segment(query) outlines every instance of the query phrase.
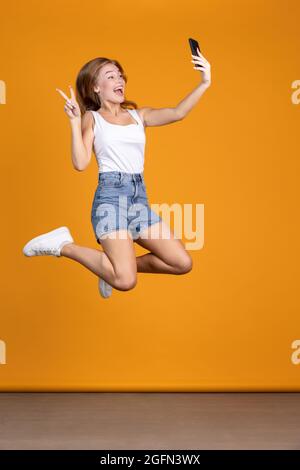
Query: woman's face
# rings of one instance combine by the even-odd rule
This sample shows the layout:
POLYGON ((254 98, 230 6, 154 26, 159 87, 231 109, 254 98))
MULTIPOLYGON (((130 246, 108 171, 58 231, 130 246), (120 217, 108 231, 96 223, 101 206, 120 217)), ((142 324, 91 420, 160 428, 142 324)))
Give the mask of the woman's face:
POLYGON ((106 101, 110 101, 116 103, 120 103, 124 101, 125 87, 125 81, 120 71, 116 65, 112 64, 105 64, 101 69, 98 76, 96 85, 94 89, 96 93, 98 93, 101 102, 106 101), (117 88, 121 91, 116 91, 117 88))

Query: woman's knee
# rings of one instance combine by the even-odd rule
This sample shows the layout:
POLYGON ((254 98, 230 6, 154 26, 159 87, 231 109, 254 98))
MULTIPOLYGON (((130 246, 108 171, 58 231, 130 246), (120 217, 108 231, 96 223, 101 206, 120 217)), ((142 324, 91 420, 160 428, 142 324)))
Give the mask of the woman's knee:
POLYGON ((127 270, 126 270, 119 272, 116 276, 115 283, 117 289, 125 291, 133 289, 136 286, 137 282, 137 276, 136 272, 131 271, 127 270))
POLYGON ((182 255, 177 261, 175 265, 175 267, 177 274, 185 274, 191 271, 193 267, 193 261, 191 256, 186 251, 186 254, 182 255))

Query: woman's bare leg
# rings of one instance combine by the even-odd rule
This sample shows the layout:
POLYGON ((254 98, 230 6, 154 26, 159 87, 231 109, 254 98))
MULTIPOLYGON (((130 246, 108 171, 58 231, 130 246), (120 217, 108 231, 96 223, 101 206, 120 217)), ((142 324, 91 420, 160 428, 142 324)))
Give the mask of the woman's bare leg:
POLYGON ((128 290, 134 287, 136 283, 136 257, 133 242, 131 236, 125 231, 126 238, 111 238, 107 237, 100 240, 104 251, 99 250, 87 247, 80 246, 74 243, 66 244, 61 251, 61 255, 78 262, 94 273, 94 274, 103 279, 113 287, 118 290, 128 290))
POLYGON ((176 239, 173 232, 165 222, 161 222, 153 225, 144 230, 139 238, 135 239, 136 244, 137 243, 151 252, 136 258, 138 272, 151 273, 180 274, 184 274, 192 270, 192 259, 188 252, 186 251, 182 242, 180 239, 176 239))
MULTIPOLYGON (((127 290, 126 287, 132 288, 136 282, 136 272, 174 274, 182 274, 191 271, 192 261, 190 256, 185 250, 181 241, 174 238, 174 234, 170 230, 168 238, 157 238, 153 239, 140 237, 134 241, 152 252, 136 257, 133 244, 131 237, 123 239, 112 239, 106 238, 101 241, 103 251, 70 243, 64 246, 61 251, 61 255, 78 262, 95 274, 103 279, 113 287, 119 290, 127 290)), ((159 230, 161 235, 162 226, 155 223, 156 227, 152 227, 152 232, 156 237, 159 230)), ((140 234, 144 237, 151 236, 150 227, 140 234)))

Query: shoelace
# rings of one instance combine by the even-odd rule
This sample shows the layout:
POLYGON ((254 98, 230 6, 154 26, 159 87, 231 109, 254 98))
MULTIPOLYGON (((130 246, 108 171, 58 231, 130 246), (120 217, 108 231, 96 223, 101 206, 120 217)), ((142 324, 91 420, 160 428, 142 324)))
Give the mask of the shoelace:
POLYGON ((56 253, 56 249, 55 247, 49 248, 36 247, 34 250, 35 252, 39 252, 43 254, 48 254, 46 253, 54 254, 56 253))

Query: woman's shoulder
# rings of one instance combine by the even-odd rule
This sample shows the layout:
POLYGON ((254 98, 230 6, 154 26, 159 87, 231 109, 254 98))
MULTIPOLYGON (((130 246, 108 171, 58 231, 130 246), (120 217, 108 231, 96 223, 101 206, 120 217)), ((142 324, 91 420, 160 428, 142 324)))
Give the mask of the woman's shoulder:
POLYGON ((82 118, 89 119, 93 118, 91 117, 94 116, 95 112, 96 111, 90 110, 86 110, 83 115, 82 118))
POLYGON ((82 126, 83 130, 89 127, 91 127, 94 131, 95 126, 95 122, 96 120, 95 115, 95 111, 90 110, 86 110, 81 119, 82 123, 82 126))
POLYGON ((144 126, 145 126, 144 115, 145 110, 149 108, 136 108, 133 110, 137 113, 141 120, 144 126))

